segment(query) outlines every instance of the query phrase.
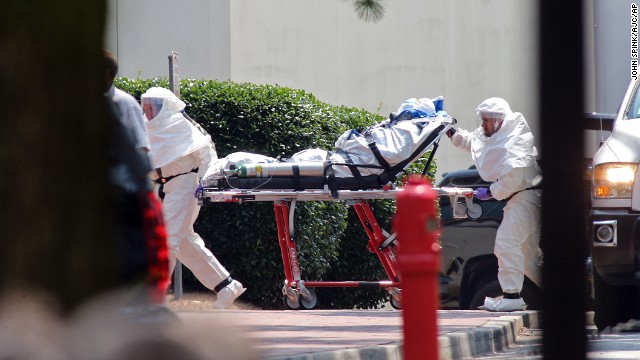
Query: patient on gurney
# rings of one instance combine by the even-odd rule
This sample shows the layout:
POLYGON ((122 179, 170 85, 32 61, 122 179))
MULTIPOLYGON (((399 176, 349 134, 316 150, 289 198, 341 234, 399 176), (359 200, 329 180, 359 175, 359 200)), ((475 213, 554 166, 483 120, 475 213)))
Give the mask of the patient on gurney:
POLYGON ((390 182, 409 165, 421 157, 455 121, 444 110, 442 96, 434 99, 425 98, 405 100, 396 113, 391 113, 389 118, 360 132, 353 130, 346 131, 335 142, 336 149, 332 151, 320 149, 307 149, 295 154, 283 162, 271 157, 254 153, 236 152, 218 160, 203 178, 203 187, 215 187, 221 189, 283 189, 296 190, 329 188, 333 191, 339 189, 366 189, 377 188, 390 182))

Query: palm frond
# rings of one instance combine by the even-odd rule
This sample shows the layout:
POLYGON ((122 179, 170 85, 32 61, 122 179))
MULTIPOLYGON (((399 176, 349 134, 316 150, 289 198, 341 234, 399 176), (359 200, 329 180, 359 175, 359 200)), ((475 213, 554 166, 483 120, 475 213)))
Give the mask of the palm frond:
POLYGON ((353 0, 354 4, 355 10, 359 18, 364 20, 366 22, 376 22, 382 19, 384 15, 384 11, 383 0, 353 0))

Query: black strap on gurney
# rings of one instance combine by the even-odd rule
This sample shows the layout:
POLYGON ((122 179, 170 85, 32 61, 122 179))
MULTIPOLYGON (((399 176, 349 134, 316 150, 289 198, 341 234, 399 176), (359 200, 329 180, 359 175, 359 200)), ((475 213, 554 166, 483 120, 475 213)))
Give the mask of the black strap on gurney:
POLYGON ((372 138, 370 134, 366 133, 368 134, 365 134, 365 139, 367 140, 367 144, 369 148, 375 157, 378 162, 383 168, 388 169, 390 168, 390 166, 386 160, 381 154, 375 142, 372 138))

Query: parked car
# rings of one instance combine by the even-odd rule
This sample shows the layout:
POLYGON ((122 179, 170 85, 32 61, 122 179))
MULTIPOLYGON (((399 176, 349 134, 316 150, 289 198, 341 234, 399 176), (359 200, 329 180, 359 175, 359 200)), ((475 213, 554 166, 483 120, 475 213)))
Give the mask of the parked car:
MULTIPOLYGON (((463 219, 454 218, 450 201, 448 197, 441 197, 439 201, 442 227, 441 234, 442 253, 441 260, 440 289, 441 308, 474 309, 483 304, 485 296, 494 297, 501 295, 502 291, 497 278, 498 265, 493 250, 496 232, 503 218, 503 211, 506 201, 500 201, 493 199, 483 201, 473 200, 482 207, 482 215, 476 219, 469 218, 463 219)), ((490 187, 489 183, 480 178, 477 170, 473 166, 468 169, 446 173, 436 186, 441 187, 463 187, 476 189, 480 187, 490 187)), ((540 309, 542 301, 541 296, 541 290, 532 281, 525 277, 522 295, 529 309, 540 309)))
POLYGON ((589 214, 591 253, 593 268, 593 287, 595 306, 594 324, 600 329, 633 319, 640 318, 640 126, 640 101, 639 80, 631 80, 613 124, 611 133, 593 157, 591 196, 591 208, 589 214))

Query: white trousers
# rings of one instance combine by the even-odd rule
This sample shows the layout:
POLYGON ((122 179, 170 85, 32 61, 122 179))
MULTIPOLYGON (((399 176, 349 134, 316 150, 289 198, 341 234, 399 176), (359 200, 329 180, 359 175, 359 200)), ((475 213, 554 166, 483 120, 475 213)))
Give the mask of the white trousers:
MULTIPOLYGON (((198 184, 198 178, 196 173, 189 173, 177 177, 166 183, 163 190, 165 194, 163 202, 163 213, 168 236, 170 274, 172 274, 177 258, 188 268, 203 285, 212 290, 223 280, 229 277, 229 273, 220 263, 208 248, 206 248, 203 240, 193 229, 193 225, 199 213, 200 208, 197 204, 197 199, 193 196, 198 184)), ((156 193, 159 186, 156 184, 156 193)))
POLYGON ((494 253, 499 261, 498 279, 503 291, 508 293, 521 292, 525 275, 541 288, 542 283, 541 278, 542 252, 539 246, 540 232, 540 222, 541 190, 529 190, 520 192, 511 198, 505 207, 503 220, 497 232, 494 249, 494 253))

